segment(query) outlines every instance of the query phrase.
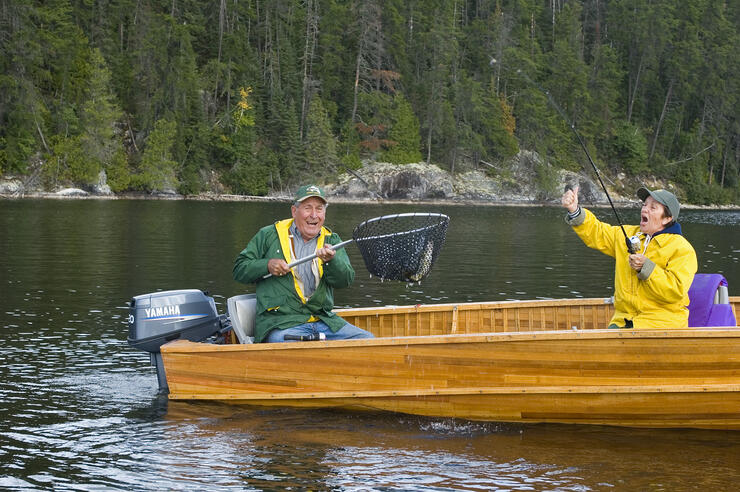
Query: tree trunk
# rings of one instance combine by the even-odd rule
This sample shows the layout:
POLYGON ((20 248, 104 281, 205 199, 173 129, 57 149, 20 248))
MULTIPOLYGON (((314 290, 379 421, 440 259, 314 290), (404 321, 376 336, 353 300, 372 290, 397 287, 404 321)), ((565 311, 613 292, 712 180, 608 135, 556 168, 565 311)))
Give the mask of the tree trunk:
POLYGON ((726 171, 728 150, 731 143, 730 138, 728 133, 728 138, 723 150, 721 175, 720 176, 720 186, 724 188, 725 175, 726 171))
POLYGON ((351 121, 353 124, 356 120, 357 107, 358 103, 359 83, 361 61, 363 54, 363 44, 361 41, 358 45, 358 53, 356 59, 356 65, 354 85, 353 94, 353 106, 351 116, 351 121))
POLYGON ((629 96, 629 100, 627 118, 627 123, 631 122, 633 107, 639 85, 639 81, 642 69, 644 56, 641 55, 636 76, 635 79, 634 86, 629 96))
POLYGON ((660 133, 661 127, 666 115, 668 106, 671 98, 674 82, 675 81, 671 80, 666 96, 661 114, 656 128, 655 133, 651 147, 649 155, 649 159, 653 159, 652 158, 654 154, 658 138, 660 133))
MULTIPOLYGON (((220 0, 219 17, 219 35, 218 44, 217 65, 220 65, 222 53, 222 49, 224 29, 225 20, 226 12, 226 0, 220 0)), ((214 85, 214 100, 217 100, 218 94, 218 90, 220 69, 216 69, 216 75, 214 85)))
POLYGON ((432 130, 431 125, 430 123, 427 139, 427 153, 426 164, 430 164, 431 162, 431 150, 432 134, 432 130))
POLYGON ((308 0, 306 3, 306 36, 304 46, 302 103, 301 114, 301 118, 299 124, 299 136, 302 142, 303 139, 306 117, 311 96, 312 63, 316 44, 316 38, 318 30, 318 7, 316 1, 308 0))

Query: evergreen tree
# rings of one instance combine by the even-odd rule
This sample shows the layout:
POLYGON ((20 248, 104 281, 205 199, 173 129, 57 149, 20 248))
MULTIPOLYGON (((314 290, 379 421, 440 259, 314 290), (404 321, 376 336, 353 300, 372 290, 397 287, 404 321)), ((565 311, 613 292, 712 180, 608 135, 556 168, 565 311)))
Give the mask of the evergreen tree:
POLYGON ((388 132, 389 148, 381 153, 381 159, 388 162, 396 164, 403 164, 419 162, 422 158, 421 152, 420 129, 419 121, 413 111, 410 104, 402 94, 397 94, 393 99, 393 111, 391 118, 390 128, 388 132))
POLYGON ((122 149, 122 143, 116 132, 116 125, 121 117, 121 112, 110 89, 110 73, 99 50, 94 48, 91 52, 90 67, 90 77, 86 99, 82 106, 80 120, 82 128, 81 145, 88 159, 95 163, 96 169, 105 169, 112 164, 113 156, 122 149))
POLYGON ((336 138, 332 132, 324 105, 320 97, 316 95, 311 100, 307 117, 307 134, 304 146, 305 162, 305 169, 312 176, 324 177, 334 172, 338 163, 337 146, 336 138))
POLYGON ((177 162, 173 160, 172 150, 174 138, 177 130, 175 122, 163 118, 156 121, 153 130, 146 140, 146 146, 143 152, 139 173, 133 177, 132 182, 140 189, 151 191, 171 192, 176 190, 178 183, 176 175, 177 167, 177 162))

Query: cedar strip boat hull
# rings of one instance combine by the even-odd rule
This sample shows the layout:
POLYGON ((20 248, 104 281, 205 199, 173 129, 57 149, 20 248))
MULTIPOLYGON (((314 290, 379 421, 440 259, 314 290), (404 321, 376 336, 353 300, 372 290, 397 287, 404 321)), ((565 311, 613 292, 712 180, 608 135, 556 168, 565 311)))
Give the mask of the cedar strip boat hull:
POLYGON ((380 339, 310 342, 283 344, 207 344, 177 340, 160 347, 171 399, 210 400, 234 404, 315 408, 328 407, 389 411, 418 415, 504 422, 548 422, 650 427, 683 427, 717 429, 740 429, 740 327, 661 330, 602 330, 611 315, 605 300, 581 299, 556 301, 531 301, 344 310, 341 315, 358 326, 371 329, 380 339))

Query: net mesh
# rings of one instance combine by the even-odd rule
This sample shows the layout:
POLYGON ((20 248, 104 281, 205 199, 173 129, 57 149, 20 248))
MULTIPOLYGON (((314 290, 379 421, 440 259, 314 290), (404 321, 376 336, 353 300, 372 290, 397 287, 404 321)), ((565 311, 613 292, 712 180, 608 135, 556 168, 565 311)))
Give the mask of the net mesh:
POLYGON ((389 215, 368 220, 358 225, 353 232, 353 238, 356 242, 368 270, 371 274, 384 279, 408 282, 418 282, 428 275, 442 248, 450 218, 446 215, 433 213, 408 213, 404 214, 389 215))

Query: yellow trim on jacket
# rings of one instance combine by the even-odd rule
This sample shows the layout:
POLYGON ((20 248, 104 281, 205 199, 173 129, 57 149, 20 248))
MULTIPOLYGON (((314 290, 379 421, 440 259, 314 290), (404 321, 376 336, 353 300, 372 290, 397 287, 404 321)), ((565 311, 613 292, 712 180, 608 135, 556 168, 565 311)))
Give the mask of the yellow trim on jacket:
MULTIPOLYGON (((297 259, 293 257, 293 249, 289 231, 294 219, 283 219, 275 223, 275 225, 285 261, 289 263, 297 259)), ((296 274, 295 269, 291 268, 291 273, 294 283, 294 287, 298 295, 304 304, 307 302, 303 290, 302 283, 296 274)), ((327 236, 331 235, 331 231, 324 227, 322 227, 318 237, 316 249, 321 249, 327 236)), ((319 280, 323 275, 323 261, 318 257, 313 260, 318 270, 319 280)), ((318 321, 313 316, 309 321, 318 321)))

